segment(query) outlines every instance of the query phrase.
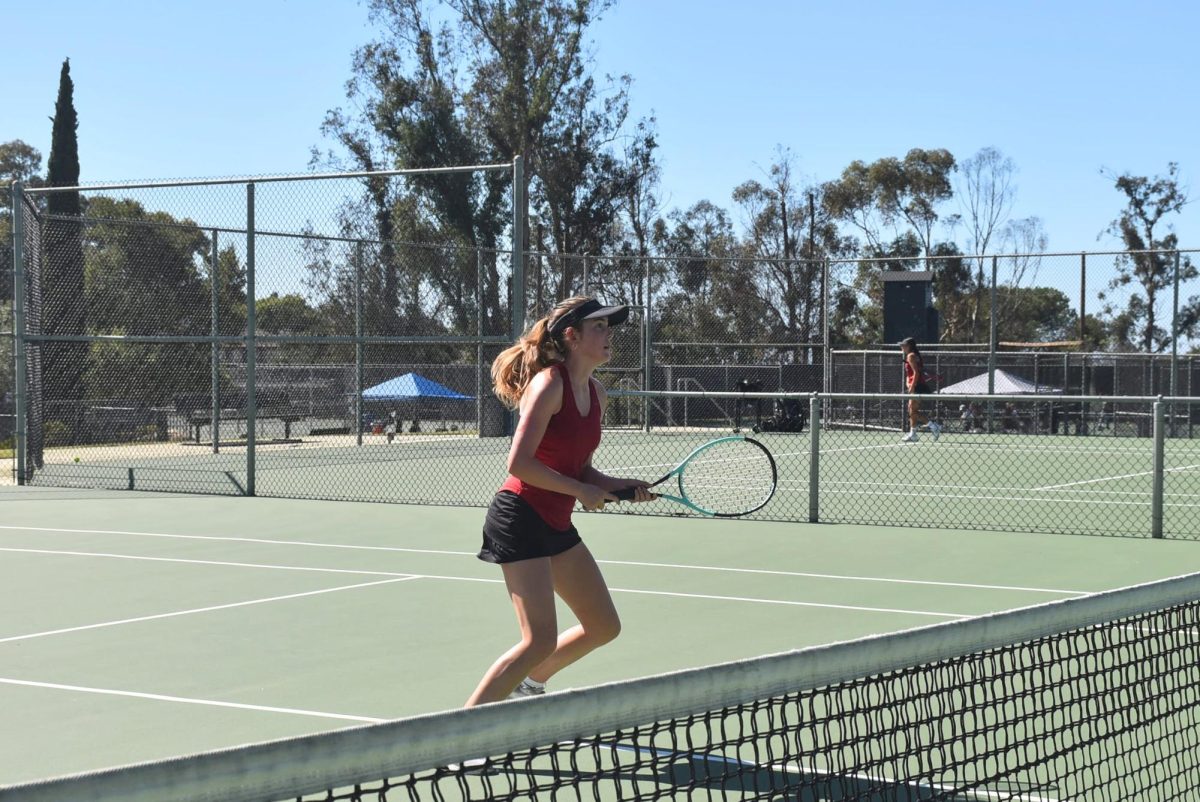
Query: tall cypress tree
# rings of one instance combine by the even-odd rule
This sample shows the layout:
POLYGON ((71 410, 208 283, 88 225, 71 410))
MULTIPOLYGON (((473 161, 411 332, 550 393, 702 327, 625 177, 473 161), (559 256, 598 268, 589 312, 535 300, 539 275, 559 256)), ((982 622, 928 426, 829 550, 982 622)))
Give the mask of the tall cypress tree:
MULTIPOLYGON (((42 327, 45 335, 76 336, 85 334, 84 270, 82 244, 81 200, 78 192, 55 192, 48 196, 42 283, 42 327)), ((46 420, 59 420, 65 425, 67 440, 75 442, 79 432, 83 411, 79 402, 84 396, 83 379, 87 349, 86 343, 52 342, 43 346, 43 381, 46 420)), ((77 116, 73 101, 73 85, 68 58, 62 66, 52 132, 52 143, 48 161, 48 185, 64 187, 78 186, 80 172, 77 137, 77 116)))

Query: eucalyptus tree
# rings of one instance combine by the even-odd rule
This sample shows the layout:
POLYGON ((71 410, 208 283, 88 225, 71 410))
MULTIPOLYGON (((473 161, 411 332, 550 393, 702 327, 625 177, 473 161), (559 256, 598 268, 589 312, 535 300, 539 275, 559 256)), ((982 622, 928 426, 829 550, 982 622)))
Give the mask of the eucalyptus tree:
MULTIPOLYGON (((1175 281, 1177 235, 1165 225, 1169 215, 1178 214, 1188 202, 1186 189, 1180 185, 1178 163, 1171 162, 1165 176, 1147 177, 1126 173, 1116 176, 1106 173, 1127 202, 1125 207, 1107 229, 1108 233, 1119 238, 1126 249, 1116 260, 1116 274, 1101 297, 1106 303, 1103 314, 1113 322, 1113 332, 1118 342, 1151 353, 1168 350, 1177 334, 1163 327, 1160 312, 1164 292, 1169 295, 1175 281), (1112 292, 1125 287, 1134 288, 1120 307, 1112 292)), ((1180 315, 1179 334, 1193 334, 1200 316, 1200 298, 1194 297, 1186 301, 1180 315)), ((1178 261, 1180 284, 1189 281, 1200 275, 1189 257, 1183 255, 1178 261)))
MULTIPOLYGON (((593 251, 606 246, 632 175, 615 144, 627 121, 629 80, 623 78, 603 85, 595 78, 586 32, 611 3, 607 0, 369 0, 370 17, 381 35, 357 51, 346 95, 357 112, 330 110, 322 130, 341 146, 329 160, 359 169, 447 166, 507 162, 522 155, 526 185, 520 188, 532 205, 532 222, 544 224, 556 249, 593 251)), ((387 244, 400 239, 461 245, 495 252, 506 234, 521 247, 528 246, 528 230, 512 232, 511 174, 493 172, 426 175, 372 185, 367 197, 377 238, 387 244)), ((411 266, 386 244, 379 248, 383 303, 405 315, 402 287, 426 283, 434 295, 446 295, 474 285, 474 266, 457 259, 411 266)), ((490 327, 503 327, 507 293, 496 257, 487 260, 482 314, 490 327)))

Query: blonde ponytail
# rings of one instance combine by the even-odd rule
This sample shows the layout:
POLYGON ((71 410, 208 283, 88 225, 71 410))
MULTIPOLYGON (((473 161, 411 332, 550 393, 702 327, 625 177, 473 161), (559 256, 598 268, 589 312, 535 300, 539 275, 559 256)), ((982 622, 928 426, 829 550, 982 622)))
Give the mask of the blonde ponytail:
POLYGON ((540 319, 514 344, 499 354, 492 364, 491 373, 495 394, 506 407, 516 409, 523 394, 535 376, 548 366, 565 360, 566 352, 563 343, 550 334, 551 323, 590 298, 576 296, 560 302, 550 314, 540 319))

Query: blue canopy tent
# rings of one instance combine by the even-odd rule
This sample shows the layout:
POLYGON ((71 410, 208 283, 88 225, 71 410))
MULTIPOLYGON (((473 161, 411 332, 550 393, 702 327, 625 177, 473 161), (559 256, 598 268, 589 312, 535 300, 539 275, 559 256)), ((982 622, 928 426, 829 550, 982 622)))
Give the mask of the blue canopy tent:
MULTIPOLYGON (((390 413, 391 419, 412 418, 411 432, 420 432, 419 419, 442 419, 441 430, 451 429, 450 420, 465 420, 466 416, 450 414, 448 402, 471 401, 475 396, 462 394, 421 375, 410 372, 364 389, 362 396, 363 404, 389 405, 393 407, 390 413), (408 414, 401 416, 395 406, 402 403, 406 406, 408 414)), ((402 423, 396 419, 396 428, 388 432, 390 441, 392 432, 402 430, 402 423)), ((372 423, 377 419, 364 415, 364 425, 372 423)))
POLYGON ((434 398, 462 400, 471 400, 473 396, 461 394, 419 374, 410 372, 363 390, 363 400, 372 402, 405 401, 434 398))

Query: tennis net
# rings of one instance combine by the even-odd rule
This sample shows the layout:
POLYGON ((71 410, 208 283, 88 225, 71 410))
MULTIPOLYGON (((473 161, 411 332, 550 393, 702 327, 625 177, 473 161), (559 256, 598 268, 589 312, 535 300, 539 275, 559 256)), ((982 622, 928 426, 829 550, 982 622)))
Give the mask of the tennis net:
POLYGON ((621 683, 275 742, 0 790, 0 800, 272 800, 681 799, 912 800, 1163 800, 1196 797, 1200 784, 1200 573, 994 615, 621 683))

